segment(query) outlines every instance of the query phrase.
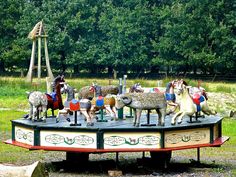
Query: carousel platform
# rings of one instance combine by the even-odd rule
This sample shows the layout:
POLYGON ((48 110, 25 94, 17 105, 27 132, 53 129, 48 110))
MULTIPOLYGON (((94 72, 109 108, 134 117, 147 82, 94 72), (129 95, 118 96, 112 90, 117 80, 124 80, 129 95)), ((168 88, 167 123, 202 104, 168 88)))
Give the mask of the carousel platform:
POLYGON ((46 123, 40 122, 33 122, 23 118, 12 120, 12 138, 6 141, 5 143, 26 148, 30 150, 44 150, 55 151, 78 152, 96 153, 111 152, 123 152, 156 151, 167 151, 205 147, 216 147, 220 146, 230 138, 222 136, 222 118, 218 116, 205 116, 205 118, 199 118, 200 122, 189 123, 189 118, 185 117, 182 124, 171 125, 171 117, 166 115, 165 122, 165 126, 157 126, 157 114, 150 114, 150 123, 154 126, 147 126, 147 115, 143 114, 141 118, 141 123, 140 127, 133 127, 133 118, 127 118, 124 120, 113 121, 107 116, 103 116, 108 122, 100 122, 94 121, 94 126, 87 127, 82 115, 78 115, 77 122, 81 126, 72 126, 73 121, 73 116, 71 116, 71 122, 66 121, 66 119, 61 118, 59 123, 56 123, 56 117, 48 117, 46 123))

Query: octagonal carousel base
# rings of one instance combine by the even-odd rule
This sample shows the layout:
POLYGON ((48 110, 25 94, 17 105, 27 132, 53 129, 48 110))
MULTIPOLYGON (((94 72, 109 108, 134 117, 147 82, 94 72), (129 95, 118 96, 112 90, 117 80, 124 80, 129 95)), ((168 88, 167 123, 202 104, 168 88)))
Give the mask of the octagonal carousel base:
MULTIPOLYGON (((218 116, 205 116, 205 118, 199 118, 200 122, 190 123, 188 122, 189 118, 185 117, 182 124, 171 125, 171 117, 166 115, 165 126, 146 126, 134 127, 131 119, 112 121, 110 117, 105 116, 106 122, 94 122, 94 126, 86 126, 87 124, 82 115, 78 115, 77 120, 81 126, 70 126, 71 123, 62 118, 58 124, 54 116, 47 119, 46 123, 42 122, 33 122, 23 118, 15 120, 12 120, 12 139, 6 141, 5 143, 18 146, 32 150, 46 150, 55 151, 78 152, 96 153, 99 152, 122 152, 155 151, 168 151, 185 149, 203 147, 208 147, 219 146, 229 139, 229 137, 222 137, 222 118, 218 116)), ((157 114, 150 114, 150 124, 157 124, 157 114)), ((143 114, 141 118, 141 124, 147 123, 147 117, 143 114)), ((71 115, 72 122, 74 121, 71 115)))

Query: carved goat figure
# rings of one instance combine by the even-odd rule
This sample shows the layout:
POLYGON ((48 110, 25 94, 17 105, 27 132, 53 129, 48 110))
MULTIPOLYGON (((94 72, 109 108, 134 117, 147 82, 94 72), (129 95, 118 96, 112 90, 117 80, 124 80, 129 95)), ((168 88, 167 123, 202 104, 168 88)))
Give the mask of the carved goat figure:
POLYGON ((119 109, 123 108, 125 106, 132 108, 136 111, 135 112, 134 126, 138 127, 140 123, 140 119, 142 110, 149 110, 154 109, 157 111, 158 115, 158 125, 164 126, 165 122, 166 108, 167 106, 165 98, 163 93, 127 93, 119 95, 118 94, 116 101, 116 108, 119 109))

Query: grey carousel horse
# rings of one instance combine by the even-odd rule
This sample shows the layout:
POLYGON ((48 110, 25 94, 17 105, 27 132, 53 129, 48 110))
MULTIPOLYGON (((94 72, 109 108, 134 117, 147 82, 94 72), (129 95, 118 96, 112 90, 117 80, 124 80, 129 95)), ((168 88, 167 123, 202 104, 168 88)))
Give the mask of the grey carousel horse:
MULTIPOLYGON (((68 116, 68 114, 72 114, 72 112, 70 110, 70 104, 69 106, 71 100, 75 99, 75 93, 78 91, 72 87, 68 84, 66 83, 62 89, 61 90, 62 93, 66 93, 66 99, 64 103, 64 108, 63 110, 59 110, 57 117, 57 122, 59 122, 59 119, 60 115, 64 115, 65 116, 67 121, 70 122, 70 118, 66 116, 68 116)), ((80 109, 79 111, 85 116, 85 120, 87 120, 87 125, 89 126, 93 125, 91 118, 90 112, 91 104, 90 100, 86 99, 81 99, 80 101, 79 99, 80 109)))
POLYGON ((72 113, 70 110, 69 105, 70 101, 75 98, 75 92, 76 92, 78 91, 69 85, 70 84, 65 83, 63 88, 61 88, 61 92, 62 94, 66 94, 66 99, 64 103, 64 109, 58 111, 57 118, 56 116, 56 121, 58 124, 59 120, 60 115, 61 115, 65 116, 67 121, 70 122, 70 118, 66 116, 69 114, 71 115, 72 113))

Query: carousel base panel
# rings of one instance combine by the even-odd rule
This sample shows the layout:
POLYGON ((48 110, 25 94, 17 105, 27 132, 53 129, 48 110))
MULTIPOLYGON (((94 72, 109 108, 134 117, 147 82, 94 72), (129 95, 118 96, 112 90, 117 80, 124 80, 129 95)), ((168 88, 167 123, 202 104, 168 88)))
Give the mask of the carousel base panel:
POLYGON ((103 116, 108 122, 100 122, 94 121, 94 126, 87 126, 87 123, 82 115, 78 114, 77 121, 78 126, 70 126, 74 121, 73 116, 70 117, 71 122, 68 122, 65 118, 61 118, 59 123, 56 123, 56 117, 48 117, 46 123, 42 122, 34 122, 23 118, 15 120, 12 120, 12 139, 5 141, 5 143, 25 148, 31 150, 41 150, 56 151, 77 152, 100 153, 107 152, 128 152, 151 151, 168 151, 186 149, 204 147, 216 147, 220 146, 230 138, 222 135, 222 118, 218 116, 205 116, 205 118, 199 118, 197 122, 189 123, 189 117, 184 117, 182 124, 171 125, 171 116, 166 116, 165 121, 165 126, 157 126, 157 114, 150 114, 150 120, 149 124, 153 126, 147 125, 147 115, 143 114, 141 118, 141 122, 139 127, 133 126, 133 119, 129 118, 122 120, 114 121, 108 116, 103 116))

